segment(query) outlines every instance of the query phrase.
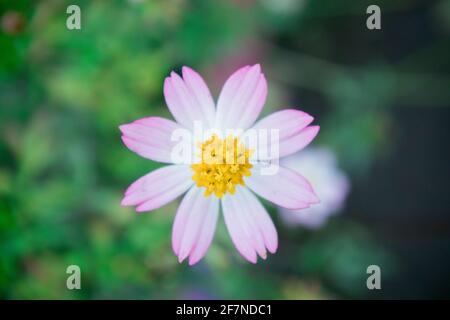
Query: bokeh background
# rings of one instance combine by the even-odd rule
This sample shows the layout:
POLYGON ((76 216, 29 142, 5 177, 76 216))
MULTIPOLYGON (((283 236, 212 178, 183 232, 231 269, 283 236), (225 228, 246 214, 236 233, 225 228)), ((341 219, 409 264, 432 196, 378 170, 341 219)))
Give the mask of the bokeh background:
POLYGON ((239 298, 258 299, 450 298, 450 198, 449 194, 450 84, 450 1, 376 0, 382 11, 382 30, 370 31, 366 27, 368 1, 338 0, 155 1, 123 0, 118 1, 1 0, 0 11, 0 297, 7 299, 194 299, 239 298), (133 209, 119 206, 124 189, 135 179, 160 166, 127 150, 120 140, 119 125, 148 115, 170 116, 163 101, 162 88, 164 76, 186 64, 202 73, 216 97, 229 74, 241 65, 261 63, 269 83, 269 95, 264 114, 292 105, 313 115, 322 131, 309 148, 322 147, 335 158, 334 168, 347 178, 350 188, 341 206, 322 224, 313 228, 285 218, 266 202, 281 238, 278 253, 253 266, 236 254, 221 217, 217 233, 205 260, 193 267, 178 263, 171 249, 171 228, 177 202, 150 213, 136 214, 133 209), (382 267, 382 290, 366 289, 366 267, 372 264, 382 267), (82 290, 66 289, 66 267, 72 264, 80 265, 82 290), (82 30, 66 30, 67 5, 80 5, 82 30))

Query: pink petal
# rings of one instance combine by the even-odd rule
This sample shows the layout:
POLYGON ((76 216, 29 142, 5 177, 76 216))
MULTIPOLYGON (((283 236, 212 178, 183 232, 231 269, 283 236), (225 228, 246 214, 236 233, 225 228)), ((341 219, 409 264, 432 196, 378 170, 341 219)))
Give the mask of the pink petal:
POLYGON ((231 75, 225 83, 222 89, 218 99, 217 105, 216 122, 216 126, 220 129, 222 124, 224 124, 225 118, 229 111, 229 108, 232 102, 235 93, 238 89, 245 76, 247 72, 250 67, 248 66, 244 66, 231 75))
POLYGON ((277 129, 279 130, 279 138, 284 139, 290 137, 294 134, 299 132, 312 122, 314 118, 308 114, 299 110, 293 109, 285 109, 273 113, 258 121, 251 129, 259 130, 262 129, 266 130, 277 129))
POLYGON ((245 66, 234 73, 226 82, 219 96, 217 105, 216 126, 220 129, 224 130, 229 129, 246 129, 252 125, 258 116, 265 102, 267 94, 267 83, 264 76, 261 72, 260 64, 251 67, 245 66))
POLYGON ((132 151, 145 158, 160 162, 168 163, 172 163, 171 158, 172 149, 176 142, 172 142, 171 139, 172 132, 177 129, 181 128, 178 124, 170 120, 158 117, 149 117, 140 119, 131 123, 122 125, 119 127, 122 133, 122 139, 125 145, 132 151))
POLYGON ((234 242, 241 240, 249 244, 258 254, 261 258, 266 259, 266 247, 272 254, 276 251, 278 244, 277 232, 273 223, 270 217, 265 209, 254 195, 245 187, 238 186, 234 195, 230 195, 228 200, 231 205, 237 212, 234 217, 232 222, 239 225, 243 234, 234 242))
POLYGON ((259 130, 266 130, 267 138, 263 139, 259 138, 257 142, 257 149, 254 156, 259 160, 269 160, 284 157, 299 151, 308 145, 315 137, 320 129, 319 126, 307 126, 313 121, 313 117, 308 114, 298 110, 292 109, 286 109, 274 113, 260 120, 250 129, 244 135, 249 134, 250 131, 259 133, 259 130), (278 154, 270 152, 275 144, 278 144, 278 154), (278 130, 278 136, 272 137, 271 130, 278 130))
POLYGON ((280 141, 279 150, 279 158, 284 157, 290 155, 299 151, 306 147, 316 136, 320 130, 320 126, 309 126, 299 132, 288 138, 280 141))
POLYGON ((241 190, 242 203, 247 203, 248 207, 247 211, 249 214, 249 218, 253 220, 256 224, 264 240, 264 243, 269 252, 274 253, 276 252, 278 245, 278 238, 276 229, 269 215, 264 207, 252 192, 248 190, 248 188, 243 187, 241 190))
POLYGON ((308 207, 311 204, 318 203, 319 201, 308 181, 298 173, 292 170, 280 166, 277 173, 274 175, 263 175, 261 174, 259 165, 255 165, 252 169, 252 173, 250 177, 244 178, 245 182, 251 190, 252 190, 260 196, 282 207, 290 209, 300 209, 308 207))
POLYGON ((237 219, 236 219, 235 223, 239 223, 244 231, 251 245, 256 251, 261 258, 266 259, 267 255, 265 246, 264 239, 259 229, 257 222, 254 218, 252 214, 253 209, 248 201, 248 198, 243 196, 242 193, 244 188, 238 186, 234 195, 230 196, 230 200, 235 208, 239 208, 239 214, 236 215, 237 219))
POLYGON ((190 255, 189 264, 192 265, 198 262, 205 254, 213 238, 218 216, 218 199, 215 197, 203 197, 204 190, 193 186, 183 199, 178 209, 173 226, 172 237, 172 244, 174 252, 178 257, 180 262, 190 255))
POLYGON ((189 129, 193 129, 194 121, 200 121, 205 126, 209 128, 213 125, 215 112, 214 104, 209 90, 205 83, 199 74, 187 67, 183 67, 183 79, 173 71, 170 76, 165 79, 164 86, 164 94, 167 106, 178 123, 189 129))
POLYGON ((256 264, 257 258, 256 251, 253 246, 248 234, 248 229, 244 229, 244 227, 241 222, 239 216, 242 212, 242 209, 238 207, 238 206, 233 199, 234 195, 227 194, 223 196, 221 203, 224 216, 225 223, 233 243, 241 255, 249 261, 256 264))
POLYGON ((190 254, 189 265, 193 265, 203 258, 207 251, 213 239, 218 218, 219 214, 219 202, 217 198, 211 197, 213 201, 211 203, 210 208, 207 213, 198 239, 196 244, 193 248, 190 254))
POLYGON ((138 206, 136 211, 140 212, 145 211, 150 211, 158 208, 170 202, 186 191, 193 183, 191 178, 192 172, 188 165, 169 165, 153 171, 134 182, 127 190, 121 204, 125 206, 138 206))
POLYGON ((186 219, 184 223, 183 234, 180 240, 178 254, 179 262, 182 262, 189 254, 201 230, 202 224, 204 220, 204 215, 206 211, 209 206, 209 199, 204 197, 202 193, 201 189, 194 186, 192 189, 193 198, 188 198, 180 204, 179 210, 182 212, 188 212, 186 219))
POLYGON ((182 69, 183 78, 190 92, 195 99, 198 104, 201 108, 202 112, 206 119, 205 120, 208 126, 213 128, 215 119, 215 106, 214 101, 208 88, 206 84, 200 75, 189 67, 184 66, 182 69))

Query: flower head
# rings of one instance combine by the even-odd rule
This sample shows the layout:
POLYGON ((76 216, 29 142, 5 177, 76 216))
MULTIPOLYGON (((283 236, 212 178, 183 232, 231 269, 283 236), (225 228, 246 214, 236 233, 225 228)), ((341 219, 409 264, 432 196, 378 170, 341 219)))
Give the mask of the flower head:
POLYGON ((213 194, 220 198, 228 192, 234 195, 237 184, 245 186, 243 178, 251 175, 250 169, 253 167, 249 159, 251 153, 237 137, 229 136, 225 139, 220 139, 217 135, 213 135, 211 138, 202 143, 200 148, 201 158, 201 162, 190 165, 194 172, 193 179, 198 187, 203 187, 206 189, 204 195, 207 196, 213 194))
POLYGON ((308 181, 297 172, 277 165, 279 158, 293 154, 308 145, 318 133, 320 127, 308 125, 314 120, 311 116, 299 110, 289 109, 278 111, 256 122, 265 102, 267 94, 267 83, 259 65, 242 67, 229 77, 222 89, 216 105, 207 86, 200 75, 188 67, 182 67, 182 77, 173 72, 164 81, 164 94, 167 105, 175 121, 157 117, 148 117, 120 126, 123 141, 128 148, 145 158, 169 164, 138 179, 126 191, 121 205, 135 206, 138 212, 154 210, 166 204, 185 193, 175 216, 172 233, 172 247, 180 262, 189 257, 189 265, 197 263, 205 254, 212 241, 221 207, 225 222, 232 241, 239 252, 250 262, 256 263, 258 255, 265 260, 268 251, 274 254, 278 246, 278 236, 270 216, 254 194, 261 196, 279 206, 290 209, 306 208, 319 201, 308 181), (199 127, 206 129, 204 133, 197 133, 199 127))

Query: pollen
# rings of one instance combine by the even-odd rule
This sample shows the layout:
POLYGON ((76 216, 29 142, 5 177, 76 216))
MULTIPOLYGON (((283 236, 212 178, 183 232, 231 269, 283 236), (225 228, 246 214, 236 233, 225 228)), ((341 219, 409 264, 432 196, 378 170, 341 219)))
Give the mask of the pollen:
POLYGON ((246 185, 242 177, 251 175, 250 170, 253 166, 249 163, 249 159, 252 153, 251 149, 246 149, 244 144, 236 137, 230 135, 225 139, 220 139, 217 135, 213 135, 210 139, 199 144, 200 154, 200 162, 190 166, 194 172, 192 178, 198 187, 205 187, 205 191, 204 196, 207 197, 213 194, 219 198, 228 192, 231 194, 235 194, 236 185, 246 185))

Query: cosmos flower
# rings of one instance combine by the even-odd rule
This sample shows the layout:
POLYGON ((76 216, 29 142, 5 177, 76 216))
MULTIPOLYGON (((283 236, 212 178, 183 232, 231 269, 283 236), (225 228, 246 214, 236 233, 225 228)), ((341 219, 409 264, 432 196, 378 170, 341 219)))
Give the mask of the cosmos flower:
POLYGON ((278 111, 256 122, 265 102, 267 94, 267 83, 259 65, 242 67, 230 76, 224 85, 215 104, 207 85, 198 73, 187 67, 182 67, 182 77, 173 71, 164 81, 164 96, 168 107, 175 121, 157 117, 148 117, 120 126, 123 141, 128 148, 144 158, 169 164, 142 177, 129 186, 122 201, 123 206, 135 206, 138 212, 154 210, 185 194, 178 208, 173 225, 172 236, 172 247, 180 262, 188 258, 190 266, 197 263, 205 254, 212 241, 221 208, 231 240, 241 255, 254 264, 259 256, 265 260, 268 252, 275 253, 278 246, 278 236, 274 225, 268 213, 255 194, 281 207, 292 209, 306 208, 319 201, 308 181, 295 171, 279 166, 276 171, 268 173, 263 170, 268 163, 277 162, 278 158, 290 155, 302 149, 312 141, 319 131, 319 126, 308 126, 314 118, 300 110, 290 109, 278 111), (178 143, 173 133, 188 131, 194 135, 198 123, 213 132, 193 144, 197 151, 192 163, 179 162, 174 160, 178 143), (245 138, 257 131, 263 132, 270 129, 278 134, 268 139, 259 139, 251 149, 245 138), (275 145, 276 153, 266 152, 275 145), (223 134, 233 128, 235 134, 223 134))
POLYGON ((281 159, 281 165, 303 174, 309 180, 321 201, 320 203, 307 209, 294 211, 283 208, 279 208, 282 218, 290 225, 303 225, 311 229, 316 229, 322 226, 329 217, 339 212, 344 204, 346 198, 349 192, 349 180, 345 173, 338 168, 336 156, 331 150, 322 147, 320 148, 309 148, 300 153, 281 159))

